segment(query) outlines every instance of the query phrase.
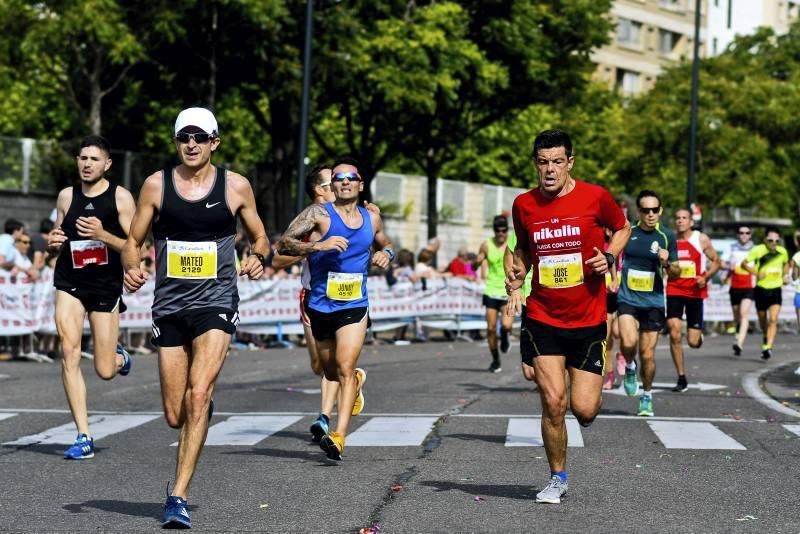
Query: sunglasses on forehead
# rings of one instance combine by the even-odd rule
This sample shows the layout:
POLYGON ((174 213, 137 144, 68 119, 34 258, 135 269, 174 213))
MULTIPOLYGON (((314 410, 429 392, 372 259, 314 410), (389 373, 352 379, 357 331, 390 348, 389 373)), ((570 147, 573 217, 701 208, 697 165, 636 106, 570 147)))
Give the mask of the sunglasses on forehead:
POLYGON ((205 144, 211 141, 214 137, 213 135, 204 132, 192 133, 182 132, 177 133, 174 138, 179 142, 183 144, 187 143, 192 139, 198 144, 205 144))
POLYGON ((337 173, 333 174, 331 178, 332 182, 342 182, 346 180, 352 182, 357 181, 361 181, 361 176, 357 173, 350 172, 346 173, 337 173))

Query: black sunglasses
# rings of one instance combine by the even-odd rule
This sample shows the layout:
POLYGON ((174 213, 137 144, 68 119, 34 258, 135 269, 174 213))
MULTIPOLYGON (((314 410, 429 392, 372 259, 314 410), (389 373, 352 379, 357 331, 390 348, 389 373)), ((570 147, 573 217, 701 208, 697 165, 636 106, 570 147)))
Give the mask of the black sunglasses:
POLYGON ((656 214, 660 211, 661 207, 660 206, 658 207, 650 207, 648 208, 644 207, 640 207, 638 208, 640 212, 647 214, 656 214))
POLYGON ((508 232, 508 228, 506 227, 496 227, 498 228, 494 228, 494 232, 499 233, 506 233, 508 232))
POLYGON ((344 180, 348 180, 352 182, 361 181, 361 178, 359 174, 350 172, 351 173, 337 173, 333 174, 331 178, 332 182, 343 182, 344 180))
POLYGON ((183 144, 187 143, 192 139, 198 144, 205 144, 211 141, 214 137, 213 135, 204 132, 192 133, 180 132, 175 135, 175 139, 179 142, 183 144))
POLYGON ((751 231, 739 231, 738 234, 741 235, 750 235, 751 233, 751 231))
POLYGON ((767 238, 769 239, 765 239, 766 242, 771 243, 778 243, 779 241, 779 239, 773 239, 767 238))

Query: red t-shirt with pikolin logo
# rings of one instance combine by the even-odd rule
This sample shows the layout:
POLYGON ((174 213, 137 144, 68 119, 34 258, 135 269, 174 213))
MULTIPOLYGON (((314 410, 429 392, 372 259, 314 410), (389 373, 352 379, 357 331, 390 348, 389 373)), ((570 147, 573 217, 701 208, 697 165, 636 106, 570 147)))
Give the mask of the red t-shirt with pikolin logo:
POLYGON ((626 219, 622 211, 605 188, 575 179, 575 188, 566 195, 552 199, 545 197, 537 188, 517 196, 513 204, 512 215, 518 244, 527 250, 533 272, 532 291, 526 302, 527 316, 531 319, 560 328, 576 328, 596 326, 606 321, 606 293, 604 276, 596 274, 584 262, 596 254, 593 247, 604 250, 604 227, 616 231, 626 226, 626 219))

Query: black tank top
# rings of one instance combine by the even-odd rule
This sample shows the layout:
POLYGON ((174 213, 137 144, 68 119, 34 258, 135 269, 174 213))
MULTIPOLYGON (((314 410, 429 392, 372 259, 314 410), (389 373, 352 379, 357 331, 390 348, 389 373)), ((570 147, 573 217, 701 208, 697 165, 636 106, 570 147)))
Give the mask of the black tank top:
POLYGON ((156 250, 156 284, 152 312, 155 320, 184 310, 202 308, 224 308, 231 311, 238 310, 237 274, 235 256, 236 218, 228 206, 226 191, 226 169, 217 166, 214 182, 206 196, 196 200, 188 200, 180 196, 175 187, 173 168, 164 169, 161 205, 152 227, 156 250))
POLYGON ((76 227, 76 222, 79 217, 97 217, 101 222, 104 229, 113 235, 125 239, 126 235, 119 222, 119 215, 115 198, 117 186, 110 183, 106 191, 95 197, 86 197, 79 186, 72 188, 73 193, 72 200, 61 226, 67 238, 62 247, 55 266, 54 282, 55 288, 70 291, 77 287, 81 292, 91 292, 116 298, 122 293, 122 270, 120 254, 104 243, 79 236, 76 227))

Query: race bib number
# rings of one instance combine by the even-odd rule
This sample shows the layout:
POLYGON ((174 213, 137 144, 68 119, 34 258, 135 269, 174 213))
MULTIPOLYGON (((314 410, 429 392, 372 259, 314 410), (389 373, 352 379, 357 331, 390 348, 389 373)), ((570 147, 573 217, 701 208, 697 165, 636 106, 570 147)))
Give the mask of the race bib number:
POLYGON ((171 278, 192 279, 217 279, 217 242, 188 242, 167 240, 167 277, 171 278))
POLYGON ((688 261, 682 260, 679 261, 680 273, 680 278, 696 278, 696 264, 692 261, 688 261))
POLYGON ((70 241, 70 251, 72 259, 73 268, 80 269, 90 265, 104 265, 108 264, 108 250, 106 244, 100 241, 94 240, 81 240, 79 241, 70 241))
POLYGON ((554 255, 541 257, 538 268, 539 278, 539 283, 542 287, 549 288, 567 288, 576 286, 582 284, 584 280, 583 273, 582 257, 580 253, 571 253, 573 254, 554 255))
POLYGON ((653 291, 654 288, 655 272, 642 271, 633 269, 629 269, 627 279, 628 288, 633 291, 641 291, 645 292, 649 291, 653 291))
POLYGON ((363 274, 357 273, 341 273, 329 272, 328 275, 326 294, 328 298, 338 301, 351 301, 360 299, 362 295, 363 274))

